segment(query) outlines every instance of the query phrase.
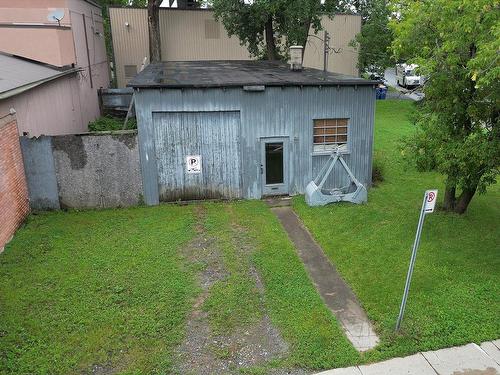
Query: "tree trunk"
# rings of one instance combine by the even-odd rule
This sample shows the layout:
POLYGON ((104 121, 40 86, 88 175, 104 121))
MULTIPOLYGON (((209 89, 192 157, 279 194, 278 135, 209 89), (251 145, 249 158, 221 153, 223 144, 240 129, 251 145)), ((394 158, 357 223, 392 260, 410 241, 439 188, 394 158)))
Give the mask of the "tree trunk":
POLYGON ((459 214, 462 214, 466 212, 467 208, 473 197, 476 191, 476 187, 472 188, 474 189, 467 189, 462 192, 456 203, 454 211, 459 214))
POLYGON ((447 182, 445 190, 444 202, 444 206, 443 207, 445 211, 453 211, 455 207, 456 201, 456 187, 455 185, 450 183, 451 182, 447 182))
POLYGON ((310 27, 311 27, 311 19, 309 19, 305 24, 304 26, 305 38, 306 39, 302 40, 301 44, 303 48, 302 51, 302 62, 303 62, 308 39, 310 27))
POLYGON ((277 54, 275 41, 274 36, 273 25, 272 16, 269 16, 268 20, 266 21, 265 28, 265 34, 267 53, 267 60, 277 60, 277 54))
POLYGON ((159 23, 159 7, 161 3, 161 0, 148 0, 147 11, 148 9, 148 22, 149 40, 149 44, 150 62, 153 63, 161 62, 161 45, 159 23))

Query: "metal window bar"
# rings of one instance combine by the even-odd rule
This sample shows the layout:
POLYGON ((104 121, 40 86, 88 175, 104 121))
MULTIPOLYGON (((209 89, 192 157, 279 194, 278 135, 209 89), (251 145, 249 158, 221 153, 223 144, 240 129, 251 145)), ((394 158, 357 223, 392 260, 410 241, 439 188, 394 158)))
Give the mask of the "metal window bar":
POLYGON ((348 124, 347 119, 324 119, 320 120, 315 120, 313 124, 313 145, 318 146, 323 146, 325 150, 327 148, 325 146, 340 145, 347 143, 348 131, 348 124), (328 133, 328 129, 333 129, 336 130, 328 133), (343 132, 339 134, 339 130, 343 132))

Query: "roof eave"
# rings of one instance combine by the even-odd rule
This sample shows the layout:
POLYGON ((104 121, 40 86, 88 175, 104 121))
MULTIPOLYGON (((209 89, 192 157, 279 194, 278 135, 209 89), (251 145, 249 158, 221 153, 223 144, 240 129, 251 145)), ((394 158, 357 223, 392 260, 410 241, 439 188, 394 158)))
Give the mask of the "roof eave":
POLYGON ((2 100, 15 96, 32 89, 43 84, 57 79, 83 70, 82 68, 73 68, 63 71, 58 74, 33 82, 11 89, 0 93, 0 100, 2 100))
MULTIPOLYGON (((155 84, 127 84, 127 86, 136 89, 198 89, 219 88, 217 89, 226 88, 242 88, 249 85, 256 85, 256 83, 236 83, 238 84, 202 85, 204 84, 196 85, 186 85, 178 84, 180 85, 171 84, 173 85, 155 84)), ((324 87, 347 86, 373 86, 379 84, 379 81, 370 81, 365 80, 361 81, 345 81, 335 82, 313 83, 258 83, 266 87, 324 87)))

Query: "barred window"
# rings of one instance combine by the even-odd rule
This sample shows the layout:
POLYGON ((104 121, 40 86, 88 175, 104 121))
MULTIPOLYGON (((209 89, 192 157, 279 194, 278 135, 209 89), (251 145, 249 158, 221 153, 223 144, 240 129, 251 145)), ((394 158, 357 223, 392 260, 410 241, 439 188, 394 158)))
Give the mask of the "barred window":
POLYGON ((331 151, 338 146, 347 150, 348 136, 348 119, 315 119, 313 125, 313 152, 331 151))

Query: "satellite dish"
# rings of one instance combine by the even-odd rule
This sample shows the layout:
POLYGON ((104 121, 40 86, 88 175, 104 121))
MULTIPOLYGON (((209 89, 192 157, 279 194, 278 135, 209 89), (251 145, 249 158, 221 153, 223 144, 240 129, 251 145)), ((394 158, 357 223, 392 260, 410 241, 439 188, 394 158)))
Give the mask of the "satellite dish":
POLYGON ((55 9, 51 11, 50 11, 47 17, 47 20, 50 22, 58 22, 59 26, 60 25, 60 21, 64 18, 65 14, 65 13, 64 9, 55 9))

